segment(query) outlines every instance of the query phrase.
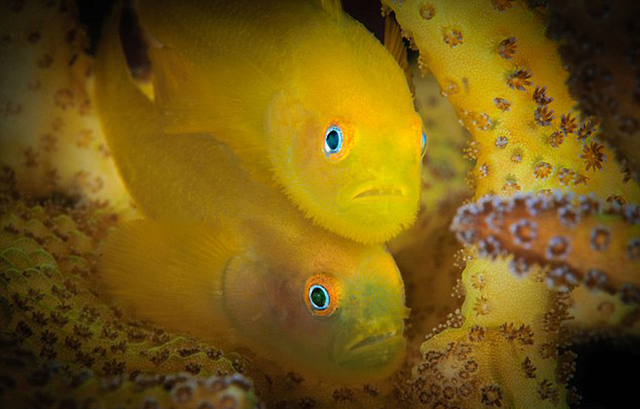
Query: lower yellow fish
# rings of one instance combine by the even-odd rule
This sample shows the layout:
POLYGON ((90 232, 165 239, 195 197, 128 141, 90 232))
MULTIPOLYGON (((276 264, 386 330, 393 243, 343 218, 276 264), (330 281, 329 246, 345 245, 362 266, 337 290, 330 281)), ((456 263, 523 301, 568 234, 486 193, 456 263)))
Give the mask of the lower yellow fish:
POLYGON ((333 379, 358 380, 385 377, 396 368, 404 355, 403 320, 407 317, 402 279, 393 259, 382 246, 360 244, 329 232, 313 224, 280 192, 252 178, 227 146, 204 134, 163 134, 158 109, 132 80, 119 41, 119 12, 106 25, 96 64, 96 100, 103 127, 118 168, 131 194, 149 220, 139 220, 124 225, 111 236, 104 250, 100 270, 109 292, 128 303, 136 316, 154 321, 170 330, 188 332, 204 339, 213 339, 229 348, 247 346, 261 356, 304 374, 333 379))

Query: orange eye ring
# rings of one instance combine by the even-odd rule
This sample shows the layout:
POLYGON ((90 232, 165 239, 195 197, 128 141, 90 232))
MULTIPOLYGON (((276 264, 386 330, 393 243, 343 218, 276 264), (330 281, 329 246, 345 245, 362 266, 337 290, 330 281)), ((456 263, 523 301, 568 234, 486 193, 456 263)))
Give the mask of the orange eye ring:
POLYGON ((349 125, 343 121, 332 120, 326 128, 323 135, 323 150, 325 155, 329 161, 334 162, 339 161, 346 157, 350 151, 353 138, 353 131, 349 125))
POLYGON ((340 299, 340 285, 338 279, 330 275, 322 273, 318 273, 308 278, 305 284, 303 295, 304 302, 307 308, 314 316, 323 317, 328 317, 332 315, 338 307, 340 299))

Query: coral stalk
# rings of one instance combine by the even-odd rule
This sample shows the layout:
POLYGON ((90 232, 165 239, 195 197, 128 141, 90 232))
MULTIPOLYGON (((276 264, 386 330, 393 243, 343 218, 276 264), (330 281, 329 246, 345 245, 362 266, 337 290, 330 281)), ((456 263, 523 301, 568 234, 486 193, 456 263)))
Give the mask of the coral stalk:
POLYGON ((612 294, 617 292, 626 303, 640 301, 640 278, 637 273, 640 268, 640 211, 637 205, 609 206, 607 210, 599 201, 583 196, 573 198, 569 195, 519 194, 511 198, 502 198, 495 196, 484 196, 479 202, 466 205, 460 208, 451 226, 461 241, 478 246, 480 255, 495 258, 506 253, 515 255, 509 268, 515 275, 525 275, 534 264, 549 267, 547 279, 550 286, 566 290, 580 284, 584 285, 589 289, 599 289, 612 294))
MULTIPOLYGON (((571 375, 571 353, 559 354, 563 343, 558 333, 570 316, 568 312, 573 302, 566 291, 549 290, 544 281, 551 277, 558 286, 564 281, 566 287, 572 276, 565 274, 548 275, 546 270, 537 265, 550 247, 551 254, 562 257, 565 241, 554 237, 567 233, 573 207, 560 203, 547 213, 543 212, 535 220, 521 205, 487 219, 495 204, 512 203, 499 197, 510 197, 518 192, 549 193, 555 190, 585 195, 594 194, 598 200, 616 204, 637 203, 639 195, 638 185, 631 181, 625 168, 615 160, 612 150, 597 139, 598 120, 581 115, 565 84, 568 74, 563 67, 555 45, 546 35, 541 10, 533 10, 521 1, 387 1, 387 12, 393 11, 405 34, 420 53, 419 62, 422 68, 431 72, 456 110, 463 126, 470 131, 474 139, 465 151, 466 156, 477 163, 472 172, 476 200, 490 194, 489 198, 462 209, 455 226, 464 242, 471 244, 465 250, 466 267, 461 280, 466 296, 458 323, 432 337, 422 345, 423 363, 416 367, 409 391, 414 399, 431 407, 446 402, 471 407, 506 406, 539 408, 564 406, 572 395, 565 385, 571 375), (468 354, 478 367, 467 395, 456 390, 455 400, 448 401, 431 386, 460 385, 461 368, 468 354), (517 256, 476 259, 478 255, 501 255, 513 251, 517 256), (523 278, 511 273, 513 269, 523 269, 526 264, 529 273, 523 278), (533 243, 533 221, 538 223, 535 231, 541 239, 533 243), (474 344, 480 333, 485 341, 474 344), (564 219, 557 218, 555 211, 563 213, 564 219)), ((636 227, 616 232, 625 221, 618 215, 605 222, 595 209, 567 239, 588 247, 591 238, 581 236, 600 226, 613 229, 609 245, 630 244, 636 227)), ((595 274, 589 275, 590 265, 610 272, 608 291, 618 291, 633 278, 624 273, 612 273, 613 267, 595 261, 599 256, 579 260, 577 249, 569 258, 585 282, 597 281, 595 274)), ((627 251, 619 246, 604 257, 618 257, 627 251)), ((617 260, 615 264, 628 268, 632 260, 617 260)), ((601 230, 596 231, 596 246, 605 238, 601 230)))

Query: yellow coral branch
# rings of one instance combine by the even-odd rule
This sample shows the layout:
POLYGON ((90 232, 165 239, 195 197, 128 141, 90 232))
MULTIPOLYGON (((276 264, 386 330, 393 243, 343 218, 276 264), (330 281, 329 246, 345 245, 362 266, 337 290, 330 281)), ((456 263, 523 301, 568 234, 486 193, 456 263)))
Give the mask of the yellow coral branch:
MULTIPOLYGON (((637 203, 639 196, 638 185, 630 180, 624 168, 614 160, 613 152, 595 138, 599 126, 594 118, 583 118, 564 83, 568 76, 562 65, 554 43, 546 37, 542 16, 520 1, 467 1, 463 2, 407 0, 401 1, 385 0, 386 4, 420 53, 420 66, 433 74, 456 110, 461 121, 474 137, 464 154, 478 163, 472 172, 476 199, 488 194, 512 196, 517 192, 550 192, 555 189, 586 195, 590 193, 611 203, 637 203)), ((557 356, 561 343, 557 331, 570 316, 568 312, 572 302, 566 295, 549 290, 544 283, 548 273, 535 265, 524 279, 511 274, 509 264, 522 267, 522 261, 511 258, 490 260, 475 259, 476 247, 467 247, 467 264, 462 279, 466 298, 461 311, 465 324, 441 332, 423 344, 424 364, 415 369, 410 391, 418 401, 435 405, 444 401, 429 389, 430 384, 461 382, 455 375, 455 359, 430 360, 428 354, 447 356, 481 329, 486 341, 472 345, 474 359, 480 369, 471 393, 463 399, 457 394, 455 403, 467 407, 506 406, 525 407, 554 407, 565 404, 569 394, 565 384, 570 374, 571 355, 557 356), (554 377, 556 371, 566 375, 554 377), (535 372, 536 380, 528 377, 535 372)), ((495 253, 502 237, 487 228, 465 232, 460 215, 460 234, 469 242, 478 243, 478 252, 486 254, 495 253)), ((547 248, 549 239, 566 231, 559 221, 547 216, 555 225, 539 227, 547 248)), ((526 226, 516 227, 519 233, 527 232, 526 226)), ((513 241, 505 240, 504 249, 513 241)), ((501 233, 511 234, 507 227, 501 233)))
POLYGON ((398 21, 420 51, 420 65, 434 74, 442 90, 454 106, 462 122, 475 138, 474 155, 477 159, 477 166, 473 172, 477 183, 476 198, 489 193, 509 195, 517 191, 534 191, 561 189, 583 194, 595 191, 598 196, 637 203, 639 195, 638 185, 629 182, 624 170, 615 160, 611 150, 594 139, 597 127, 593 119, 579 120, 580 116, 565 84, 568 74, 563 68, 554 43, 545 36, 545 28, 539 16, 522 2, 505 2, 509 7, 500 7, 485 1, 454 2, 405 0, 400 2, 388 1, 398 21))

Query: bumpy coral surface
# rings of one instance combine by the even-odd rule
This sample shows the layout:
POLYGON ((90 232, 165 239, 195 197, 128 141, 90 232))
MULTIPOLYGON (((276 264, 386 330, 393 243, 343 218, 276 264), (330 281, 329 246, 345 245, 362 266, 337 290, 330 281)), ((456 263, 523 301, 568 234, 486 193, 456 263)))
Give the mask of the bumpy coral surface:
MULTIPOLYGON (((430 406, 455 404, 467 407, 505 406, 528 407, 562 407, 575 395, 566 387, 571 375, 573 354, 564 352, 568 338, 560 334, 570 320, 575 327, 601 326, 608 318, 590 313, 603 302, 599 292, 582 291, 597 287, 616 294, 616 309, 635 316, 635 263, 636 222, 633 215, 638 207, 620 208, 625 204, 638 202, 638 185, 630 179, 628 169, 616 161, 612 150, 596 138, 599 120, 582 115, 564 83, 567 77, 554 43, 546 37, 541 12, 517 1, 385 1, 414 47, 420 51, 421 68, 431 71, 474 139, 464 153, 477 164, 472 172, 476 198, 491 195, 462 210, 454 227, 463 242, 476 245, 467 247, 462 257, 467 264, 461 280, 466 296, 461 312, 463 324, 439 333, 422 345, 423 362, 415 368, 410 393, 415 401, 430 406), (542 194, 530 197, 542 204, 551 202, 543 196, 555 191, 594 195, 594 201, 609 202, 619 213, 604 222, 597 211, 566 204, 572 200, 560 195, 557 205, 536 215, 528 213, 520 198, 502 199, 521 192, 542 194), (460 369, 470 356, 477 367, 472 376, 460 369), (472 378, 471 393, 461 391, 458 386, 472 378), (470 342, 482 336, 493 348, 470 342), (575 300, 569 290, 580 283, 575 300), (593 317, 583 322, 575 322, 572 317, 593 317), (621 298, 634 306, 621 307, 621 298), (600 250, 590 248, 591 240, 600 250)), ((612 325, 620 325, 619 312, 611 314, 612 325)))
POLYGON ((94 114, 90 97, 91 85, 87 80, 91 72, 92 59, 84 52, 87 40, 83 30, 76 23, 75 5, 71 2, 10 1, 0 3, 0 118, 0 163, 15 170, 19 191, 24 196, 42 196, 61 191, 77 196, 81 195, 90 200, 108 202, 119 209, 128 209, 129 201, 122 182, 118 176, 108 148, 102 134, 98 118, 94 114))
POLYGON ((508 260, 490 262, 479 258, 468 262, 462 278, 466 285, 466 299, 461 311, 460 324, 435 335, 422 345, 423 361, 414 368, 413 378, 407 392, 416 406, 436 407, 446 405, 465 407, 505 406, 522 407, 558 407, 565 399, 565 390, 562 384, 570 377, 571 370, 558 370, 557 361, 559 355, 557 335, 563 320, 567 318, 565 300, 549 292, 541 276, 533 275, 523 280, 513 276, 503 276, 495 273, 507 268, 508 260))
POLYGON ((637 205, 615 206, 605 210, 600 202, 583 196, 575 198, 559 194, 551 196, 517 194, 513 198, 485 197, 478 202, 461 207, 451 226, 463 242, 477 245, 482 256, 495 258, 506 252, 516 255, 510 267, 515 275, 525 275, 534 264, 549 266, 547 281, 551 287, 568 289, 581 284, 590 289, 604 291, 613 294, 618 293, 624 303, 638 303, 640 294, 640 278, 637 273, 640 269, 640 211, 637 205))
POLYGON ((195 407, 206 408, 210 405, 224 403, 230 407, 249 408, 257 404, 251 382, 239 375, 227 377, 221 375, 234 373, 242 362, 239 356, 224 356, 220 350, 187 337, 168 333, 148 323, 126 320, 117 306, 110 306, 99 298, 99 278, 96 271, 97 245, 118 220, 116 215, 97 207, 88 207, 50 201, 42 203, 28 203, 18 198, 12 172, 4 168, 2 181, 0 232, 0 311, 2 354, 0 401, 3 407, 40 407, 90 404, 94 407, 112 407, 119 404, 128 407, 195 407))
POLYGON ((478 162, 473 172, 477 185, 476 198, 488 193, 508 195, 521 190, 537 192, 555 188, 570 189, 577 193, 595 192, 612 200, 632 202, 638 199, 638 187, 628 179, 609 148, 594 139, 597 124, 593 118, 582 119, 564 83, 568 75, 563 68, 554 43, 545 36, 542 20, 522 3, 509 1, 501 2, 468 1, 445 5, 438 2, 405 1, 390 2, 403 29, 420 50, 420 65, 433 73, 443 92, 454 106, 460 118, 476 139, 466 153, 478 162))
POLYGON ((633 1, 612 1, 602 2, 596 1, 576 2, 548 0, 548 23, 547 34, 554 40, 561 44, 559 51, 569 70, 568 86, 581 111, 588 115, 595 115, 602 120, 602 137, 618 147, 616 153, 625 164, 628 160, 629 170, 637 180, 640 167, 640 79, 638 75, 640 43, 640 29, 638 22, 640 15, 640 5, 633 1))

